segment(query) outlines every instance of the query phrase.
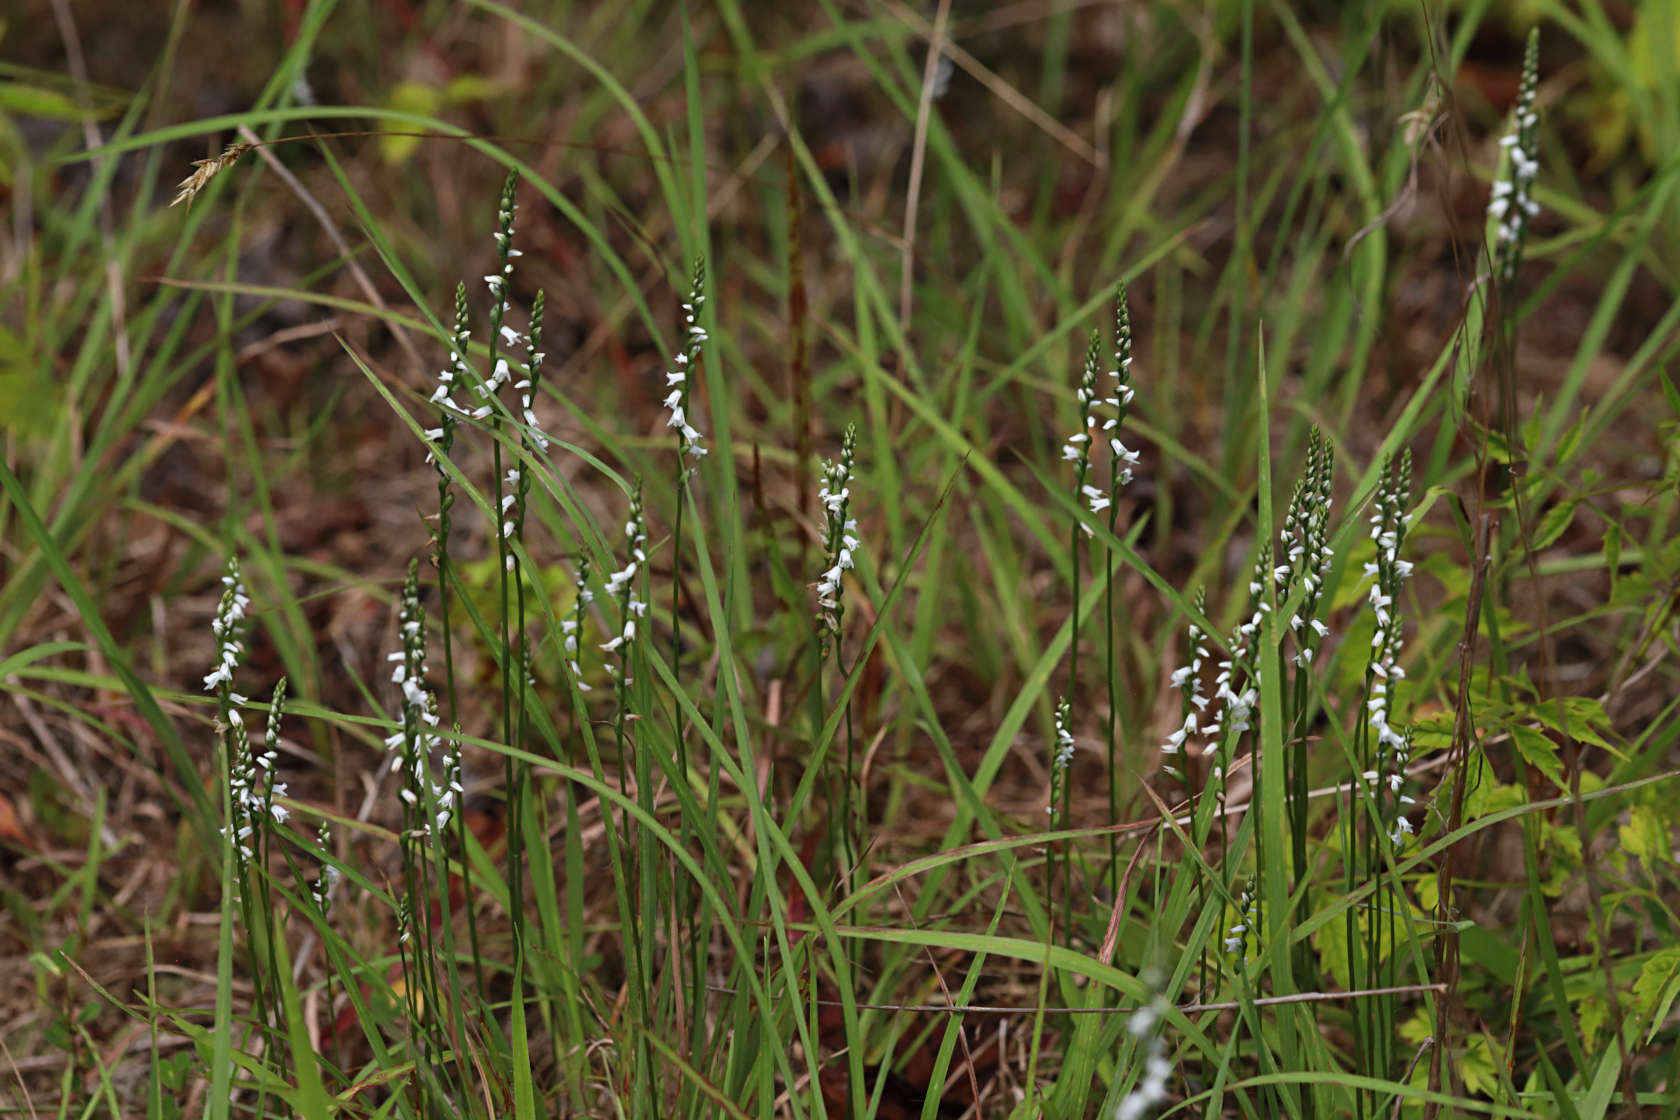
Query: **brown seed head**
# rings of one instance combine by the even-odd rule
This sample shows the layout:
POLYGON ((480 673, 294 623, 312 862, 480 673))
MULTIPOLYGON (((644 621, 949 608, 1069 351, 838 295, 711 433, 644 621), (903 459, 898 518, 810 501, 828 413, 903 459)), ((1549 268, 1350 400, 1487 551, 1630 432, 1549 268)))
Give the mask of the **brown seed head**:
POLYGON ((213 158, 194 161, 194 171, 180 183, 178 193, 172 201, 171 206, 190 201, 218 174, 234 163, 254 145, 242 142, 229 145, 224 152, 213 158))

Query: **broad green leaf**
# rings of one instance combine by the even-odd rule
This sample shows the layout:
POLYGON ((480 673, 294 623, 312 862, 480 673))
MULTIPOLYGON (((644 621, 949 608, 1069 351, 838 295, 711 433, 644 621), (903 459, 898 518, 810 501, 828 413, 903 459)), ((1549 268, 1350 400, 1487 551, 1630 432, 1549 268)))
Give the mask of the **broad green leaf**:
POLYGON ((1353 987, 1351 975, 1346 924, 1344 920, 1337 919, 1324 924, 1313 935, 1313 941, 1318 953, 1320 966, 1344 989, 1353 987))
POLYGON ((1673 857, 1669 830, 1658 814, 1648 806, 1635 806, 1630 811, 1629 823, 1619 828, 1619 846, 1629 854, 1638 858, 1650 867, 1655 864, 1672 861, 1673 857))
POLYGON ((31 117, 70 122, 79 122, 88 116, 67 96, 57 91, 17 82, 0 82, 0 110, 18 116, 31 117))
MULTIPOLYGON (((417 82, 402 82, 394 87, 386 103, 387 108, 420 116, 433 116, 438 109, 440 100, 437 90, 432 86, 417 82)), ((380 156, 387 165, 394 166, 402 164, 410 157, 421 141, 421 137, 410 135, 382 135, 379 140, 380 156)))

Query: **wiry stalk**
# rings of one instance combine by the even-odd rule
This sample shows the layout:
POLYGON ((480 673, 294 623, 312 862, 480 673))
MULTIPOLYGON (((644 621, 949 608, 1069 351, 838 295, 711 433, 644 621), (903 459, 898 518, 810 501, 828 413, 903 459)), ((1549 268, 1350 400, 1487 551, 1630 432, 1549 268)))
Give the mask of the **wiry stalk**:
MULTIPOLYGON (((1130 378, 1132 359, 1132 334, 1126 286, 1122 281, 1116 289, 1115 364, 1109 375, 1114 381, 1113 395, 1104 402, 1113 412, 1102 424, 1109 443, 1109 493, 1102 499, 1107 509, 1109 536, 1118 537, 1119 491, 1132 480, 1132 469, 1140 455, 1124 446, 1119 437, 1119 428, 1124 424, 1133 395, 1130 378)), ((1107 759, 1110 824, 1118 824, 1119 815, 1118 715, 1120 708, 1120 685, 1116 653, 1115 600, 1114 591, 1116 566, 1112 552, 1105 556, 1104 590, 1105 676, 1108 696, 1107 759)), ((1110 891, 1119 891, 1119 832, 1111 832, 1109 869, 1110 891)), ((1092 501, 1093 511, 1103 508, 1092 501)))
MULTIPOLYGON (((483 401, 473 412, 474 419, 488 420, 492 435, 492 458, 497 516, 495 522, 499 578, 499 640, 504 741, 516 750, 520 745, 522 680, 509 627, 513 616, 510 582, 515 559, 510 549, 509 525, 501 518, 505 498, 502 449, 503 413, 497 402, 498 389, 510 379, 509 363, 497 353, 503 339, 503 323, 509 300, 508 286, 513 257, 520 255, 512 246, 517 176, 511 172, 505 182, 498 211, 497 271, 484 278, 493 298, 488 341, 490 376, 475 387, 483 401)), ((509 752, 504 767, 508 864, 509 914, 517 947, 522 950, 525 940, 523 904, 524 857, 521 800, 526 768, 509 752)))
MULTIPOLYGON (((691 391, 708 335, 699 320, 705 300, 705 261, 701 258, 695 259, 689 298, 683 305, 686 348, 674 357, 676 368, 666 374, 669 391, 663 403, 671 411, 666 424, 678 432, 678 460, 676 466, 670 615, 672 628, 671 665, 673 674, 681 681, 681 568, 686 510, 690 495, 690 482, 698 468, 687 460, 700 460, 706 453, 701 434, 692 424, 691 391)), ((673 897, 676 913, 686 926, 688 943, 694 957, 687 963, 691 971, 688 998, 697 1028, 703 1020, 705 952, 699 933, 700 914, 690 903, 688 877, 672 864, 673 897)), ((672 720, 676 751, 677 782, 689 783, 686 722, 679 697, 673 696, 672 720)), ((680 815, 680 836, 685 847, 691 843, 689 814, 680 815)))
MULTIPOLYGON (((1097 424, 1097 375, 1100 359, 1100 334, 1092 330, 1077 394, 1080 415, 1078 431, 1065 442, 1062 458, 1075 464, 1075 492, 1093 503, 1108 500, 1087 483, 1090 469, 1091 431, 1097 424)), ((1078 697, 1081 614, 1082 542, 1088 531, 1081 520, 1076 516, 1071 524, 1068 555, 1071 587, 1070 653, 1068 686, 1063 701, 1078 697)), ((1071 944, 1072 930, 1072 865, 1070 848, 1062 846, 1060 860, 1063 883, 1063 935, 1071 944)), ((1062 784, 1059 810, 1060 819, 1065 823, 1070 815, 1071 787, 1066 781, 1062 784)))

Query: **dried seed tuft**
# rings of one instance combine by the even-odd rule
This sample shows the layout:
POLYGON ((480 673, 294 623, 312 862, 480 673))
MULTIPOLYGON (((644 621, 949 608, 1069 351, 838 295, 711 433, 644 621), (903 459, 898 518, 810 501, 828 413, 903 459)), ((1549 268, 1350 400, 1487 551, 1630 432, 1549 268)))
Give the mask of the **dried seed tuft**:
POLYGON ((189 203, 218 174, 230 166, 254 146, 249 143, 241 142, 230 145, 219 155, 212 158, 194 161, 194 171, 180 183, 178 193, 171 203, 172 207, 184 201, 189 203))

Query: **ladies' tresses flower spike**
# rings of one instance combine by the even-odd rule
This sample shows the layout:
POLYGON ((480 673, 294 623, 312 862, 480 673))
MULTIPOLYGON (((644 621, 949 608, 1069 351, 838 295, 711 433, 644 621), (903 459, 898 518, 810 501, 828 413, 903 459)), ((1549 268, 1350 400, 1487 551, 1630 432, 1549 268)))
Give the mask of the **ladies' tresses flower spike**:
POLYGON ((515 388, 521 395, 521 418, 526 426, 523 436, 528 442, 528 447, 536 452, 547 452, 549 439, 542 429, 533 407, 535 393, 545 355, 542 349, 543 319, 546 301, 544 291, 539 290, 532 307, 530 327, 527 337, 527 375, 515 384, 515 388))
POLYGON ((562 621, 563 644, 568 666, 577 688, 581 692, 589 691, 591 686, 584 681, 583 673, 579 660, 579 642, 587 607, 593 600, 593 593, 589 587, 590 565, 588 558, 584 555, 579 561, 575 583, 575 597, 572 617, 562 621))
POLYGON ((1055 751, 1051 759, 1051 781, 1050 802, 1045 811, 1054 816, 1062 802, 1068 774, 1075 751, 1076 742, 1070 730, 1071 717, 1069 701, 1065 697, 1059 700, 1054 710, 1055 751))
POLYGON ((647 607, 637 594, 636 578, 647 558, 645 552, 647 530, 643 508, 642 481, 638 475, 634 483, 625 529, 627 558, 625 566, 609 576, 605 585, 606 593, 618 601, 620 608, 621 631, 600 647, 606 652, 620 654, 626 679, 628 674, 630 647, 637 635, 638 620, 645 615, 647 607))
POLYGON ((1116 497, 1121 489, 1133 480, 1133 467, 1139 462, 1140 454, 1126 447, 1117 434, 1125 421, 1134 395, 1130 382, 1130 372, 1132 364, 1132 334, 1126 285, 1122 282, 1118 285, 1116 295, 1116 321, 1115 368, 1108 373, 1114 381, 1113 394, 1103 402, 1113 413, 1103 421, 1102 428, 1106 435, 1111 457, 1110 498, 1116 497))
POLYGON ((204 688, 210 692, 230 685, 243 649, 244 622, 250 603, 240 576, 240 569, 236 558, 230 558, 225 573, 221 579, 224 591, 211 626, 218 643, 217 664, 204 679, 204 688))
POLYGON ((1223 942, 1223 948, 1228 955, 1234 956, 1240 966, 1246 957, 1249 935, 1256 931, 1255 918, 1256 893, 1254 883, 1251 879, 1242 889, 1237 905, 1238 919, 1230 928, 1223 942))
POLYGON ((503 324, 509 302, 508 280, 513 270, 512 259, 523 254, 512 247, 516 203, 517 175, 510 172, 505 182, 498 210, 498 228, 493 234, 497 247, 498 272, 484 278, 494 299, 490 317, 490 348, 492 371, 490 376, 475 385, 475 390, 482 402, 470 414, 474 420, 484 420, 495 414, 495 398, 500 388, 511 380, 511 371, 506 357, 498 354, 498 345, 513 347, 520 339, 518 332, 503 324))
MULTIPOLYGON (((331 862, 323 862, 319 873, 311 888, 311 893, 319 911, 324 915, 330 905, 331 893, 341 874, 339 867, 331 862)), ((331 832, 328 824, 323 820, 319 830, 317 842, 322 851, 330 855, 332 848, 331 832)))
POLYGON ((235 841, 242 844, 252 838, 258 821, 282 824, 289 818, 289 811, 275 800, 287 795, 287 783, 274 781, 277 770, 279 733, 286 690, 286 680, 283 676, 276 685, 266 724, 263 753, 253 758, 248 738, 243 732, 243 719, 233 719, 233 750, 230 766, 230 798, 233 808, 235 841))
POLYGON ((1498 224, 1493 254, 1495 274, 1500 283, 1507 285, 1514 281, 1531 219, 1539 213, 1539 205, 1531 197, 1533 181, 1538 171, 1537 115, 1534 109, 1538 78, 1538 28, 1534 28, 1527 39, 1523 68, 1510 132, 1499 142, 1508 154, 1508 168, 1506 177, 1494 183, 1488 207, 1488 216, 1498 224))
POLYGON ((1377 546, 1376 559, 1366 564, 1364 571, 1374 581, 1368 598, 1376 620, 1367 679, 1367 721, 1375 742, 1377 769, 1364 775, 1374 786, 1382 819, 1395 819, 1389 837, 1396 847, 1411 829, 1403 814, 1414 800, 1402 792, 1410 751, 1410 736, 1394 730, 1389 721, 1393 690, 1406 674, 1398 662, 1403 643, 1403 630, 1396 606, 1403 582, 1412 570, 1412 563, 1399 558, 1411 515, 1405 512, 1409 498, 1411 463, 1409 448, 1384 476, 1378 490, 1371 534, 1377 546), (1382 805, 1391 795, 1392 805, 1382 805))
MULTIPOLYGON (((530 334, 523 339, 527 345, 527 374, 517 382, 515 388, 521 393, 521 416, 524 426, 520 431, 520 443, 528 459, 548 450, 549 441, 541 428, 532 406, 534 387, 544 356, 541 345, 545 295, 539 291, 532 308, 530 334)), ((501 527, 500 540, 523 540, 525 519, 530 489, 530 470, 524 464, 507 468, 500 500, 501 527)), ((503 326, 502 337, 510 346, 521 340, 518 332, 503 326)), ((504 564, 506 571, 513 572, 517 555, 510 549, 505 552, 504 564)), ((506 359, 499 359, 497 365, 501 371, 507 368, 506 359)))
POLYGON ((289 814, 285 806, 277 803, 276 798, 287 796, 287 784, 274 780, 277 773, 279 734, 284 710, 284 704, 287 688, 287 679, 281 676, 275 687, 265 727, 264 752, 257 762, 266 773, 262 807, 268 818, 277 824, 286 822, 289 814))
POLYGON ((499 304, 505 305, 507 297, 506 278, 512 274, 511 258, 523 255, 511 246, 515 215, 518 208, 515 201, 517 175, 510 172, 505 182, 498 211, 498 229, 493 233, 498 249, 499 269, 498 273, 485 276, 484 280, 499 304))
POLYGON ((1235 735, 1251 730, 1250 718, 1259 699, 1254 655, 1264 613, 1271 608, 1265 595, 1266 581, 1273 577, 1271 545, 1267 543, 1261 548, 1249 589, 1256 606, 1249 619, 1236 627, 1228 643, 1230 655, 1218 662, 1214 695, 1217 705, 1213 718, 1202 727, 1202 734, 1212 743, 1218 743, 1223 730, 1235 735))
POLYGON ((440 407, 440 428, 427 434, 446 452, 449 448, 458 414, 465 411, 453 398, 452 394, 457 384, 471 380, 467 359, 470 341, 465 285, 458 283, 455 298, 455 316, 449 365, 438 373, 438 383, 428 401, 440 407))
POLYGON ((666 373, 666 384, 669 391, 663 402, 670 413, 665 426, 678 429, 680 455, 698 459, 707 453, 701 442, 704 436, 691 424, 691 377, 698 367, 707 333, 698 321, 706 298, 704 292, 706 274, 704 258, 696 258, 689 298, 683 305, 686 337, 686 350, 674 356, 675 369, 666 373))
POLYGON ((1311 662, 1318 641, 1329 634, 1329 628, 1316 617, 1334 556, 1329 544, 1328 527, 1333 469, 1333 452, 1318 429, 1310 431, 1306 466, 1286 516, 1283 543, 1287 550, 1287 562, 1278 569, 1285 576, 1279 588, 1282 595, 1298 581, 1303 587, 1303 598, 1299 608, 1289 621, 1299 646, 1296 663, 1305 666, 1311 662))
POLYGON ((1097 378, 1100 361, 1100 335, 1094 330, 1090 337, 1080 382, 1076 394, 1080 415, 1078 431, 1067 439, 1062 452, 1063 459, 1075 464, 1075 485, 1091 512, 1096 513, 1109 506, 1109 497, 1096 487, 1087 484, 1090 463, 1091 431, 1098 423, 1097 409, 1098 405, 1097 378))
POLYGON ((447 742, 444 764, 444 774, 442 782, 436 790, 435 801, 434 826, 440 834, 446 831, 464 795, 462 776, 462 764, 460 744, 460 728, 458 724, 454 726, 454 735, 447 742))
POLYGON ((852 480, 855 460, 856 424, 847 426, 839 460, 824 463, 819 499, 825 509, 824 570, 816 584, 819 613, 825 624, 826 640, 838 641, 844 611, 842 597, 844 572, 854 567, 854 552, 859 544, 856 534, 858 524, 850 515, 850 484, 852 480))
POLYGON ((425 616, 419 601, 418 561, 411 561, 400 604, 399 627, 402 649, 387 656, 387 660, 395 663, 391 678, 401 691, 402 726, 384 740, 387 749, 397 753, 391 767, 404 776, 400 796, 408 810, 419 813, 428 794, 433 805, 443 805, 447 788, 438 784, 432 772, 431 753, 441 742, 436 700, 427 687, 425 616))
POLYGON ((1140 454, 1124 444, 1118 435, 1134 396, 1130 381, 1132 358, 1132 336, 1126 286, 1121 282, 1116 291, 1114 367, 1107 372, 1113 383, 1110 396, 1098 396, 1097 373, 1100 361, 1100 334, 1092 331, 1077 396, 1080 409, 1080 429, 1066 441, 1062 451, 1063 460, 1076 463, 1076 487, 1088 510, 1094 514, 1111 508, 1121 488, 1131 483, 1140 454), (1089 481, 1093 429, 1100 428, 1111 464, 1107 491, 1089 481))
MULTIPOLYGON (((1191 623, 1187 632, 1190 657, 1186 665, 1175 670, 1170 679, 1173 686, 1181 690, 1182 698, 1182 720, 1180 728, 1168 735, 1160 750, 1166 757, 1162 769, 1172 777, 1182 780, 1184 776, 1176 758, 1184 749, 1187 741, 1199 732, 1199 721, 1210 700, 1202 691, 1201 674, 1209 652, 1206 642, 1206 635, 1195 623, 1191 623)), ((1206 600, 1204 592, 1197 592, 1197 610, 1205 616, 1206 600)))

